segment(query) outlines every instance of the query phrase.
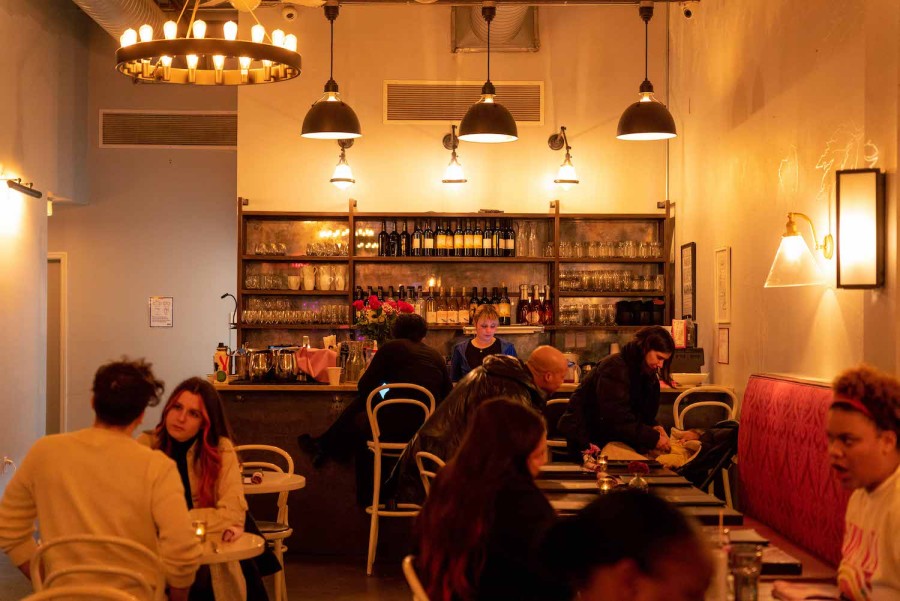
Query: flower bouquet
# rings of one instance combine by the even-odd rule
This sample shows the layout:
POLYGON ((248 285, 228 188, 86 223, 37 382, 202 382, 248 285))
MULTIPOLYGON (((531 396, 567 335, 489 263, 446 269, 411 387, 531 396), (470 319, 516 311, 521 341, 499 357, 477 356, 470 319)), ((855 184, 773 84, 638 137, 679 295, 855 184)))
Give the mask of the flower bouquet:
POLYGON ((379 301, 376 296, 372 295, 365 301, 357 300, 352 303, 357 315, 355 327, 363 336, 369 339, 376 340, 381 344, 391 339, 391 332, 394 321, 400 313, 414 313, 414 307, 404 301, 379 301))
POLYGON ((630 487, 642 490, 647 490, 649 487, 647 480, 643 477, 649 474, 650 470, 648 464, 642 461, 631 461, 628 465, 628 470, 633 476, 632 480, 628 483, 630 487))

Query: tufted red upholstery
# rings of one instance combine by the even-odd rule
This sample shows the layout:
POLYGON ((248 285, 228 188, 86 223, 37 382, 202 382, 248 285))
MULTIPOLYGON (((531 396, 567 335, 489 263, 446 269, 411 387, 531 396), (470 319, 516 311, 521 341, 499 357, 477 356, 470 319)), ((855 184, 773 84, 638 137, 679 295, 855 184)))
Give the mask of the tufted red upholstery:
POLYGON ((832 391, 827 386, 803 383, 766 376, 752 375, 742 401, 739 436, 739 478, 743 512, 771 527, 796 544, 835 565, 839 562, 848 492, 843 490, 830 472, 827 459, 827 438, 825 432, 825 421, 832 391))

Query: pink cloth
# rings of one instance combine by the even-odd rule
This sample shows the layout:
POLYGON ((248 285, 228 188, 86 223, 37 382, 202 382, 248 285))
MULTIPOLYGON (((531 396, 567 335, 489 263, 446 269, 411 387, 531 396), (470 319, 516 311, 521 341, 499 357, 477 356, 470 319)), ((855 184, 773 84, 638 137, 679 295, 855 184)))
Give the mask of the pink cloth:
POLYGON ((295 354, 298 369, 309 375, 319 382, 328 383, 327 367, 336 367, 337 357, 337 353, 331 350, 323 349, 316 349, 301 347, 295 354))
POLYGON ((743 512, 768 525, 793 542, 835 565, 840 561, 844 516, 850 492, 843 490, 828 466, 825 420, 833 396, 829 387, 754 375, 749 380, 742 402, 739 433, 738 466, 743 512))

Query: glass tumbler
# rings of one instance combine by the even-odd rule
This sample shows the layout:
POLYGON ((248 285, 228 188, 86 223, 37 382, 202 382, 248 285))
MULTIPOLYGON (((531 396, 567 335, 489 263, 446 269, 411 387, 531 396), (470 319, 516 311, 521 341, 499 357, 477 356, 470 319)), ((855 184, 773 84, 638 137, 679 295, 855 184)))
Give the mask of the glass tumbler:
POLYGON ((757 601, 759 596, 759 581, 762 564, 762 547, 757 545, 739 545, 732 545, 730 561, 730 567, 734 584, 734 601, 757 601))

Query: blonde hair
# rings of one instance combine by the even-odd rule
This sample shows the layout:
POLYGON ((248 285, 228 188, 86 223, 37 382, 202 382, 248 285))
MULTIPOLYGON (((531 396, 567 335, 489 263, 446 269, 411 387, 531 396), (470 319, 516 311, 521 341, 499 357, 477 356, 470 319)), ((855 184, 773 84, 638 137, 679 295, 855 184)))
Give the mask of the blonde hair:
POLYGON ((488 319, 499 320, 499 315, 494 305, 487 303, 478 306, 475 311, 473 317, 473 325, 477 325, 478 322, 483 319, 488 319))

